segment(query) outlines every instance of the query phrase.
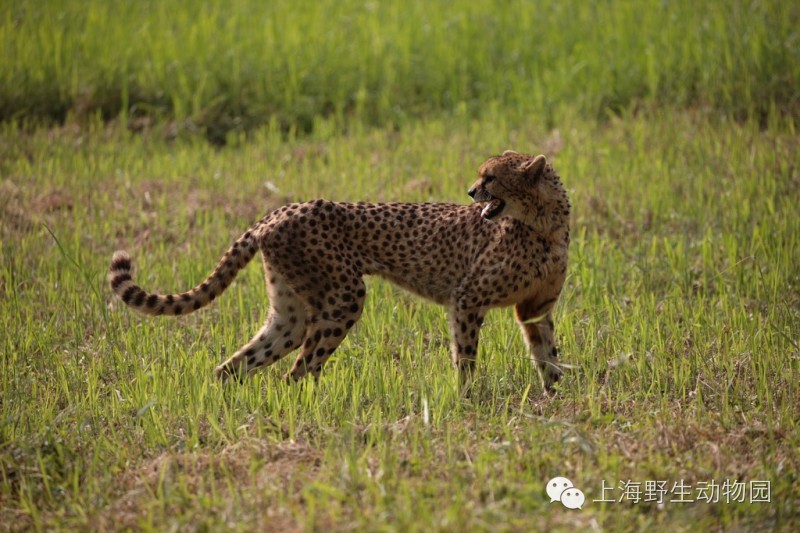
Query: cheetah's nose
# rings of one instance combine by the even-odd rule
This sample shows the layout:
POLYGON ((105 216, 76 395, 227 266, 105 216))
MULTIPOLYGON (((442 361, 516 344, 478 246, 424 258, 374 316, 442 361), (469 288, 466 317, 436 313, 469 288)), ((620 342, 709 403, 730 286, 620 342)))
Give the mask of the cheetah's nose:
POLYGON ((474 188, 469 189, 467 193, 473 200, 476 193, 476 187, 472 187, 474 188))

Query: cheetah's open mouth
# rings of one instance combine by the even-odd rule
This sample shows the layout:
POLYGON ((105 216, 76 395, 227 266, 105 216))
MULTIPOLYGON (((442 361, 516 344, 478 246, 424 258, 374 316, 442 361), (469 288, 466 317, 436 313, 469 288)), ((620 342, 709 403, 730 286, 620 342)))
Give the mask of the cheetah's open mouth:
POLYGON ((505 206, 505 202, 498 198, 492 198, 482 210, 480 215, 485 219, 490 220, 500 214, 503 210, 505 206))

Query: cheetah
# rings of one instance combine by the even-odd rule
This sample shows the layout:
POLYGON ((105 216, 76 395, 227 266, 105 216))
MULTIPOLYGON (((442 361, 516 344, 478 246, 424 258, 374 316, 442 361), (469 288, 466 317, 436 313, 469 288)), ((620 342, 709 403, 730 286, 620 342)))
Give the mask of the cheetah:
POLYGON ((208 305, 230 285, 239 271, 260 251, 262 255, 270 308, 265 323, 252 339, 216 368, 215 374, 223 380, 233 377, 238 379, 271 365, 299 347, 300 352, 285 379, 298 380, 309 374, 319 377, 322 368, 362 314, 366 292, 364 275, 379 275, 420 296, 446 306, 451 340, 451 359, 463 385, 470 387, 478 353, 479 331, 488 309, 515 305, 515 315, 531 357, 536 362, 542 386, 549 393, 561 376, 554 336, 553 309, 566 278, 568 256, 570 202, 559 177, 543 155, 531 156, 508 151, 485 161, 479 168, 477 179, 468 191, 472 205, 441 203, 343 203, 320 200, 286 205, 267 214, 241 235, 225 253, 207 279, 189 291, 178 294, 148 293, 131 278, 132 260, 125 251, 114 253, 108 276, 112 289, 129 307, 148 315, 185 315, 208 305))

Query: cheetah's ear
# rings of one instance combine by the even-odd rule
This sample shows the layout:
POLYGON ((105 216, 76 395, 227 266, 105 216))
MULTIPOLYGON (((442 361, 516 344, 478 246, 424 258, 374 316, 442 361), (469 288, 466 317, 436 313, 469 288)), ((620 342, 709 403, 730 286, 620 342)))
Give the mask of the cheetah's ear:
POLYGON ((511 150, 505 150, 502 154, 502 156, 515 155, 519 155, 518 152, 511 150))
POLYGON ((541 177, 546 166, 547 161, 544 155, 539 155, 523 163, 520 168, 527 176, 534 180, 535 180, 541 177))

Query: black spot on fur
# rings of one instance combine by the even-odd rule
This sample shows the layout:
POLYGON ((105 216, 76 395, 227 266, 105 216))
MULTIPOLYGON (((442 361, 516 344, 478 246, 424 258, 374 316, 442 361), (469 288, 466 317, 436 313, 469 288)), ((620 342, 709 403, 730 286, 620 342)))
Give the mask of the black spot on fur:
POLYGON ((125 290, 122 296, 123 301, 127 304, 130 304, 131 301, 138 292, 142 292, 137 286, 132 286, 125 290))
POLYGON ((116 290, 118 287, 126 281, 131 280, 131 276, 127 273, 123 273, 118 275, 114 277, 111 283, 112 288, 116 290))
POLYGON ((126 270, 126 271, 131 269, 131 263, 129 258, 125 257, 119 257, 112 262, 111 267, 112 270, 126 270))
POLYGON ((139 291, 134 300, 134 305, 137 307, 141 307, 147 295, 144 291, 139 291))

